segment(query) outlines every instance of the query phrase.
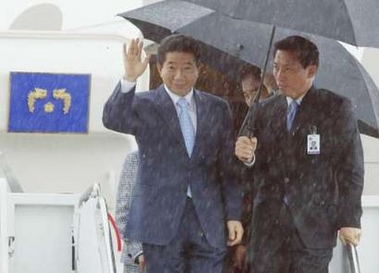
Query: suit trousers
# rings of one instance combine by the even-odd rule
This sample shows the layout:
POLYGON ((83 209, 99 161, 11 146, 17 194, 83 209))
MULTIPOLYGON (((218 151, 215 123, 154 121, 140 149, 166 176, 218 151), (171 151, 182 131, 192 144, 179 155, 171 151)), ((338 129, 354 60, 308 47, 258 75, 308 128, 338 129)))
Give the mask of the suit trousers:
MULTIPOLYGON (((307 248, 302 241, 296 227, 295 227, 291 213, 287 206, 283 203, 279 216, 269 238, 278 242, 278 247, 274 249, 265 249, 250 254, 252 259, 251 266, 251 273, 328 273, 328 265, 332 257, 333 252, 333 248, 323 249, 317 249, 307 248)), ((270 243, 269 245, 274 245, 270 243)))
POLYGON ((223 262, 226 251, 226 246, 223 248, 217 248, 213 247, 209 244, 200 224, 191 198, 187 198, 185 209, 177 233, 168 245, 163 246, 148 244, 143 244, 143 249, 145 256, 147 265, 145 273, 222 273, 223 262))

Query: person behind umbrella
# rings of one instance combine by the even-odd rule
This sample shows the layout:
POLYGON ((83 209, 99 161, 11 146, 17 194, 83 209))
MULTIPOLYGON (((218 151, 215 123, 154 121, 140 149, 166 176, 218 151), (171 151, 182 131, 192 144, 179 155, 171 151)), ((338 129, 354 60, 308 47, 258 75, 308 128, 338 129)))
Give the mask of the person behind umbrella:
MULTIPOLYGON (((122 168, 117 192, 116 209, 116 222, 119 230, 124 232, 129 215, 132 198, 133 189, 135 186, 137 178, 138 164, 138 151, 136 151, 126 155, 122 168)), ((124 242, 121 257, 121 261, 124 265, 124 273, 136 273, 140 272, 139 269, 144 270, 145 262, 141 243, 129 240, 121 233, 124 242)))
POLYGON ((266 73, 264 77, 264 85, 270 95, 270 96, 275 95, 278 93, 278 88, 274 78, 273 74, 269 73, 266 73))
POLYGON ((234 245, 239 243, 243 234, 243 229, 240 221, 241 207, 241 195, 235 171, 236 158, 233 154, 234 149, 231 112, 226 101, 212 95, 194 89, 198 74, 198 61, 200 57, 200 47, 194 39, 183 35, 171 35, 163 39, 158 49, 158 70, 164 84, 153 90, 135 94, 135 82, 147 67, 149 57, 141 61, 142 42, 133 39, 124 53, 125 75, 105 104, 103 116, 103 122, 106 128, 119 132, 135 135, 139 150, 139 170, 129 217, 124 233, 131 240, 142 242, 147 273, 168 272, 183 272, 188 266, 191 273, 221 272, 227 244, 234 245))
MULTIPOLYGON (((251 66, 247 66, 243 68, 240 77, 241 79, 241 86, 242 92, 244 96, 246 104, 250 107, 252 104, 258 93, 258 91, 261 81, 261 70, 257 67, 251 66)), ((272 79, 273 79, 273 75, 267 73, 264 78, 264 82, 260 96, 259 101, 267 98, 275 94, 277 88, 275 84, 272 79)))
MULTIPOLYGON (((251 169, 246 169, 241 172, 242 176, 241 180, 244 192, 243 207, 242 222, 244 230, 244 234, 242 242, 229 251, 224 272, 248 272, 249 268, 246 258, 246 247, 249 241, 250 229, 251 224, 252 208, 251 204, 253 199, 253 194, 250 181, 251 181, 252 171, 251 169)), ((242 92, 244 96, 247 107, 255 107, 255 105, 252 106, 257 95, 262 80, 261 69, 255 66, 250 65, 244 67, 240 75, 242 92)), ((260 102, 268 98, 277 94, 277 88, 273 74, 265 73, 264 80, 261 93, 258 100, 260 102)), ((253 109, 250 113, 254 113, 253 109)))
POLYGON ((264 101, 256 112, 254 138, 242 136, 237 139, 235 153, 240 160, 253 168, 254 177, 253 181, 260 181, 254 186, 255 196, 254 201, 250 248, 252 261, 252 272, 308 272, 328 272, 328 265, 332 257, 332 250, 335 245, 338 230, 342 241, 357 245, 361 237, 360 222, 362 211, 361 202, 364 174, 362 145, 351 103, 348 99, 324 89, 318 88, 312 85, 318 69, 319 53, 317 46, 308 39, 298 36, 291 36, 275 43, 274 52, 274 68, 273 73, 281 93, 264 101), (310 149, 313 140, 317 149, 310 149))

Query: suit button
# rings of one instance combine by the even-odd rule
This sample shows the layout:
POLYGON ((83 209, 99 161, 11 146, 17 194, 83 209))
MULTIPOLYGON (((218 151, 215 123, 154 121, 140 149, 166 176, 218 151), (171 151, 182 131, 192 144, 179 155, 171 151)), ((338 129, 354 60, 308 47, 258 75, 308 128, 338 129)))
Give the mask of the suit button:
POLYGON ((289 183, 290 179, 287 177, 284 178, 284 183, 287 183, 285 184, 289 183))

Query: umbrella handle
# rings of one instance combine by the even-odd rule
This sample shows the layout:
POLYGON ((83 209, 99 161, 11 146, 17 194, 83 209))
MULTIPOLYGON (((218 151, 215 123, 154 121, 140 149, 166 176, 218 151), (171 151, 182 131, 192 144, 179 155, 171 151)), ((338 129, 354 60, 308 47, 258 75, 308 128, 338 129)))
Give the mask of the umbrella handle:
POLYGON ((258 107, 259 98, 260 98, 264 82, 264 78, 266 73, 267 65, 269 59, 271 48, 273 43, 273 39, 275 35, 276 28, 275 25, 273 25, 269 44, 267 50, 261 75, 261 81, 258 89, 258 93, 249 109, 241 126, 239 131, 238 136, 240 136, 244 135, 249 137, 250 138, 254 136, 254 131, 255 117, 255 113, 258 107))
POLYGON ((346 248, 348 253, 348 257, 350 266, 350 269, 351 273, 361 273, 359 261, 358 254, 356 247, 352 244, 351 243, 347 243, 346 248))

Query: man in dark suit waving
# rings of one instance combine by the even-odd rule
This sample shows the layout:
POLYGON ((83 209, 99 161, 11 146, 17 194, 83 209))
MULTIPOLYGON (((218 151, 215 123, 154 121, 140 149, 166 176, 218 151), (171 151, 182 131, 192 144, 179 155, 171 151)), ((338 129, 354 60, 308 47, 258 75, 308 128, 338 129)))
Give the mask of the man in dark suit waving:
POLYGON ((266 100, 258 106, 252 128, 255 137, 241 136, 236 143, 235 153, 240 160, 253 169, 256 194, 254 200, 250 250, 252 259, 252 273, 267 272, 274 273, 298 272, 315 273, 328 272, 328 264, 332 256, 332 250, 335 245, 338 230, 342 241, 357 245, 360 239, 361 198, 364 174, 362 146, 356 120, 349 100, 327 90, 316 88, 313 83, 318 67, 319 53, 314 43, 300 36, 290 36, 276 43, 274 50, 274 75, 281 94, 266 100))
POLYGON ((163 39, 158 49, 158 69, 164 84, 154 90, 135 94, 135 81, 146 69, 149 58, 141 59, 142 42, 133 39, 124 53, 125 76, 105 105, 102 123, 109 129, 120 132, 135 135, 139 148, 140 165, 130 213, 124 236, 129 239, 142 242, 148 273, 190 272, 195 273, 221 272, 222 264, 226 249, 226 244, 233 245, 239 243, 244 232, 240 222, 241 204, 241 196, 234 172, 233 138, 231 113, 226 101, 209 94, 194 89, 198 74, 199 46, 195 40, 183 35, 172 35, 163 39))

